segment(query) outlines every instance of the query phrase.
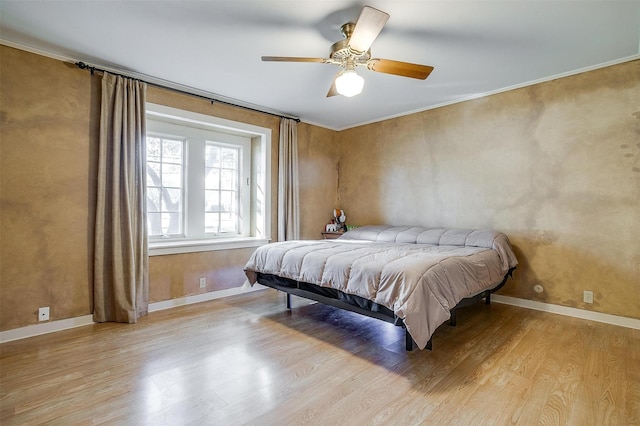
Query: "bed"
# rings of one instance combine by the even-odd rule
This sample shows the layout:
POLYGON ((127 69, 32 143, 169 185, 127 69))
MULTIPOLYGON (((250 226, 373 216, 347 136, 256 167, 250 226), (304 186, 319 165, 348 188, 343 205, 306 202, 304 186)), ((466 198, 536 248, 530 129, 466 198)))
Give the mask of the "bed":
POLYGON ((259 247, 252 255, 243 269, 250 284, 258 283, 287 293, 287 308, 290 308, 290 294, 300 296, 390 322, 406 329, 406 349, 411 350, 414 346, 431 349, 433 332, 442 324, 448 321, 455 326, 455 313, 458 308, 481 299, 489 303, 491 293, 503 286, 518 264, 506 234, 489 229, 473 230, 381 225, 383 226, 363 226, 346 232, 339 238, 332 240, 301 240, 278 242, 259 247))

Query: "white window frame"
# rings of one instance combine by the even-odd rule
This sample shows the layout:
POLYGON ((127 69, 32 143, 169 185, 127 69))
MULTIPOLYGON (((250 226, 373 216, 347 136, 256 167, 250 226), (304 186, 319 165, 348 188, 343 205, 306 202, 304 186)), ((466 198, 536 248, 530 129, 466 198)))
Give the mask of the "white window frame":
MULTIPOLYGON (((243 184, 250 180, 250 192, 245 191, 250 199, 250 208, 243 212, 243 217, 249 214, 249 219, 242 222, 247 225, 241 229, 241 236, 211 236, 195 235, 185 226, 185 236, 167 239, 155 238, 149 240, 149 256, 158 255, 262 246, 269 242, 271 217, 270 195, 271 167, 271 129, 155 104, 146 103, 147 129, 149 133, 173 135, 180 133, 180 128, 188 127, 191 134, 201 135, 202 145, 208 141, 218 144, 230 143, 235 145, 240 141, 245 141, 243 149, 250 150, 251 165, 250 170, 243 170, 243 184), (212 132, 216 134, 215 138, 210 137, 212 132)), ((189 204, 185 201, 185 209, 184 213, 187 223, 190 219, 189 204)), ((191 154, 189 142, 187 142, 185 156, 187 163, 191 154)), ((194 187, 187 181, 185 197, 190 197, 189 189, 194 187)), ((184 179, 189 179, 188 172, 184 179)), ((204 193, 196 195, 204 197, 204 193)))
MULTIPOLYGON (((251 142, 249 139, 239 140, 232 143, 225 138, 223 143, 221 138, 216 138, 216 140, 206 140, 204 145, 211 144, 215 146, 224 147, 239 148, 239 181, 237 181, 239 193, 239 204, 241 207, 240 218, 251 217, 251 195, 250 191, 251 173, 251 142)), ((251 230, 250 225, 247 221, 240 220, 239 227, 239 234, 243 236, 249 235, 251 230)), ((196 219, 190 217, 189 220, 193 221, 196 219)), ((197 225, 204 227, 204 223, 197 225)), ((204 197, 204 190, 201 195, 204 197)))
MULTIPOLYGON (((156 138, 162 140, 170 140, 175 142, 179 142, 182 146, 181 182, 180 187, 181 194, 180 198, 182 217, 180 228, 183 232, 180 234, 170 234, 172 238, 184 236, 184 227, 185 223, 184 218, 184 213, 185 195, 184 191, 185 187, 185 178, 184 174, 185 170, 186 154, 186 150, 187 142, 185 137, 169 134, 166 131, 161 133, 159 132, 151 132, 147 131, 147 144, 149 141, 149 137, 156 138)), ((167 163, 161 159, 160 164, 161 171, 165 167, 167 163)), ((160 188, 166 188, 163 181, 162 176, 159 176, 160 180, 160 188)), ((150 238, 164 238, 164 236, 150 236, 150 238)), ((147 189, 148 191, 150 182, 147 180, 147 189)), ((147 166, 150 162, 147 157, 147 166)), ((149 216, 147 216, 147 220, 149 220, 149 216)))

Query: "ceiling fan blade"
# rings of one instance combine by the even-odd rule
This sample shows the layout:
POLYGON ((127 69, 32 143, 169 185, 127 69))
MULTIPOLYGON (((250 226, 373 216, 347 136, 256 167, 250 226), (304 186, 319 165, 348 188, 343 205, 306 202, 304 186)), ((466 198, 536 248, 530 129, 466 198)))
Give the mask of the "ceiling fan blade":
POLYGON ((390 15, 377 9, 365 5, 357 21, 349 42, 349 46, 352 50, 363 53, 368 51, 374 41, 379 34, 389 18, 390 15))
POLYGON ((379 59, 375 58, 368 61, 367 64, 367 68, 374 71, 384 73, 419 79, 423 80, 427 78, 434 68, 430 66, 415 64, 398 61, 383 59, 379 59))
POLYGON ((299 57, 291 57, 269 56, 261 56, 262 61, 268 61, 291 62, 316 62, 323 63, 327 61, 323 58, 319 58, 299 57))
POLYGON ((326 97, 330 97, 339 95, 338 91, 337 90, 335 81, 340 74, 340 71, 334 78, 332 82, 331 86, 326 96, 326 97))

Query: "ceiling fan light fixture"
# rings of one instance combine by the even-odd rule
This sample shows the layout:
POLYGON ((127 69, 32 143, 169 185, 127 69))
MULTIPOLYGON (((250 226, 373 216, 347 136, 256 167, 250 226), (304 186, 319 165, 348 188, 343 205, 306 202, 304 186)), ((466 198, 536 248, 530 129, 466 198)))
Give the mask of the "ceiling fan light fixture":
POLYGON ((347 97, 352 97, 361 93, 363 89, 364 83, 364 78, 351 69, 347 69, 338 76, 335 81, 336 91, 340 94, 347 97))

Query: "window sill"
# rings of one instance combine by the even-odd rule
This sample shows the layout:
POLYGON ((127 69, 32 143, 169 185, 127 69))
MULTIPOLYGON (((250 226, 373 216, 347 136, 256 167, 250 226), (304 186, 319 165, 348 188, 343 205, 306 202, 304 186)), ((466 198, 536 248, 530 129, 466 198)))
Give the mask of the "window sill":
POLYGON ((250 237, 237 237, 235 238, 205 239, 199 240, 192 240, 150 241, 148 250, 149 256, 165 255, 197 252, 223 250, 257 247, 267 244, 269 239, 250 237))

